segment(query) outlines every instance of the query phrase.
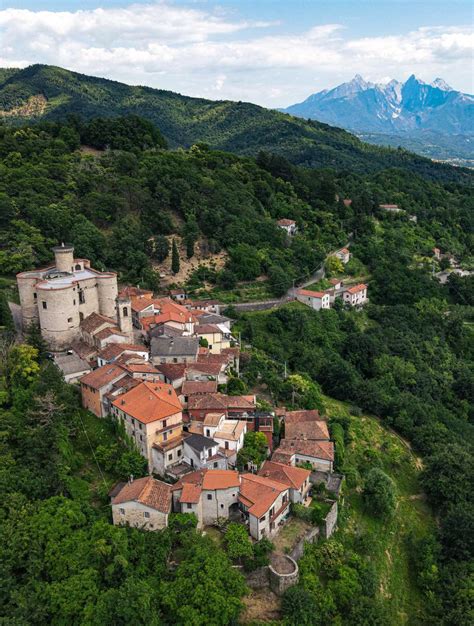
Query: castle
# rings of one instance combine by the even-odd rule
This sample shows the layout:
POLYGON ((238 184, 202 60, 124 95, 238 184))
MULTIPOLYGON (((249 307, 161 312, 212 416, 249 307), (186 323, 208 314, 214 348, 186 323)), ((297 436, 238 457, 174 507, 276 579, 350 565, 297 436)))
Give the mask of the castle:
POLYGON ((73 342, 82 338, 81 325, 91 314, 99 314, 112 323, 118 325, 118 329, 125 339, 131 340, 133 335, 130 298, 118 294, 117 275, 113 272, 101 272, 90 267, 90 260, 74 258, 74 246, 62 244, 53 248, 55 259, 54 266, 20 273, 16 276, 21 306, 23 328, 27 328, 31 323, 39 324, 42 335, 52 351, 59 351, 69 348, 73 342))

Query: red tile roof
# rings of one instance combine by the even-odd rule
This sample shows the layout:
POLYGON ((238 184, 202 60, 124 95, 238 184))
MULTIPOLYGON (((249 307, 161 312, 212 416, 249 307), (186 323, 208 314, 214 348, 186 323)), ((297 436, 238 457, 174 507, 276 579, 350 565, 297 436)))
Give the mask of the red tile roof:
POLYGON ((277 221, 278 225, 283 226, 288 226, 295 225, 296 223, 295 221, 287 218, 283 218, 277 221))
POLYGON ((281 483, 288 487, 299 490, 304 484, 311 474, 310 470, 303 469, 272 461, 265 461, 261 469, 259 470, 258 475, 281 483))
POLYGON ((134 480, 130 483, 125 484, 118 493, 112 500, 113 505, 121 504, 125 502, 135 501, 164 513, 169 513, 171 509, 171 486, 163 482, 149 476, 134 480))
POLYGON ((155 367, 160 372, 169 380, 174 381, 184 377, 186 372, 187 364, 183 363, 178 363, 176 364, 172 363, 165 364, 160 364, 155 367))
POLYGON ((183 395, 187 396, 195 394, 201 394, 216 393, 218 385, 217 381, 184 381, 181 392, 183 395))
POLYGON ((334 461, 334 445, 332 441, 300 440, 286 439, 282 439, 280 443, 280 447, 275 451, 275 455, 282 452, 285 453, 299 454, 319 459, 330 461, 334 461))
POLYGON ((110 318, 95 312, 93 312, 80 323, 80 327, 85 333, 92 334, 100 328, 105 324, 114 326, 116 325, 116 321, 110 318))
POLYGON ((195 395, 189 397, 188 402, 188 409, 203 410, 209 409, 209 411, 218 412, 219 410, 232 409, 241 409, 254 410, 256 405, 255 396, 229 396, 218 393, 213 394, 195 395))
POLYGON ((368 288, 366 284, 360 284, 352 287, 349 287, 346 291, 351 294, 355 294, 368 288))
POLYGON ((285 420, 285 439, 298 439, 321 440, 329 440, 329 433, 327 423, 323 421, 319 421, 288 423, 285 420))
POLYGON ((240 498, 248 508, 248 512, 252 515, 259 518, 267 513, 280 494, 287 491, 288 487, 283 483, 257 475, 247 473, 241 475, 240 498))
POLYGON ((109 360, 114 359, 120 355, 124 352, 147 352, 147 348, 143 345, 136 344, 114 343, 110 343, 99 352, 98 357, 99 357, 105 360, 109 360))
POLYGON ((322 419, 318 410, 316 408, 312 410, 301 410, 287 411, 285 414, 285 424, 292 423, 311 421, 317 421, 322 419))
POLYGON ((300 295, 312 297, 317 298, 321 298, 326 295, 325 292, 321 291, 314 291, 303 289, 298 289, 297 292, 300 295))
POLYGON ((112 404, 119 409, 145 424, 160 420, 180 412, 182 409, 181 404, 172 386, 161 382, 142 382, 126 393, 119 396, 112 404))
POLYGON ((106 385, 111 383, 118 378, 126 376, 126 372, 119 365, 113 364, 107 364, 91 372, 80 378, 80 383, 96 389, 100 389, 106 385))
POLYGON ((239 488, 240 484, 240 478, 237 471, 229 470, 201 470, 183 475, 176 484, 172 486, 172 490, 175 491, 182 489, 182 493, 180 497, 180 502, 190 502, 195 503, 199 501, 202 490, 219 490, 233 488, 239 488))
POLYGON ((121 332, 119 328, 115 326, 111 327, 109 327, 105 328, 94 334, 94 338, 95 337, 100 341, 101 341, 111 336, 115 335, 122 336, 126 336, 125 334, 121 332))

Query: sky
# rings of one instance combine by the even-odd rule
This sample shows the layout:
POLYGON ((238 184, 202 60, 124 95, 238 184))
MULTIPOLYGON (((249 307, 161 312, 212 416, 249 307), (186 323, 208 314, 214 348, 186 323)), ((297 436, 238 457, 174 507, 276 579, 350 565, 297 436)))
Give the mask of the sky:
POLYGON ((474 5, 470 0, 222 0, 139 0, 0 0, 0 67, 23 67, 35 63, 51 64, 87 74, 109 78, 131 84, 139 84, 206 98, 250 101, 269 107, 282 107, 301 101, 314 92, 333 87, 359 74, 369 81, 385 82, 393 78, 404 81, 411 73, 428 82, 442 76, 454 89, 473 93, 474 5))

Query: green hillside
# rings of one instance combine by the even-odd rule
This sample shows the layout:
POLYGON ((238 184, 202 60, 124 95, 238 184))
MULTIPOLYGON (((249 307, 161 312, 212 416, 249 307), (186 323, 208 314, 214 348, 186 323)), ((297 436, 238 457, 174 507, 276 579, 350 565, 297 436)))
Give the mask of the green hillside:
POLYGON ((0 117, 16 122, 34 119, 58 120, 72 113, 85 118, 134 114, 144 117, 157 125, 172 147, 182 146, 188 147, 197 142, 206 142, 212 147, 250 156, 262 150, 282 155, 296 163, 314 167, 332 167, 368 172, 390 167, 404 167, 430 178, 458 180, 469 175, 463 170, 450 168, 402 150, 394 150, 366 144, 344 130, 317 122, 303 120, 249 103, 226 101, 212 101, 184 96, 173 92, 137 86, 131 86, 101 78, 87 76, 52 66, 34 65, 21 70, 0 70, 0 117))

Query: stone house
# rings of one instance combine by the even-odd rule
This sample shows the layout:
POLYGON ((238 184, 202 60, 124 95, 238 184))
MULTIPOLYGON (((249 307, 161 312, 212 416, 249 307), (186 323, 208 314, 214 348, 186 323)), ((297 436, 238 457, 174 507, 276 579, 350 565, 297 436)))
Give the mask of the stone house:
POLYGON ((309 306, 315 310, 328 309, 330 308, 330 297, 329 293, 325 292, 317 291, 312 291, 305 289, 298 289, 296 292, 296 299, 300 302, 309 306))
POLYGON ((193 311, 203 311, 207 313, 213 313, 219 315, 221 304, 216 300, 208 299, 210 300, 186 300, 184 305, 188 310, 193 311))
POLYGON ((208 413, 223 413, 227 417, 237 419, 254 415, 256 410, 256 399, 255 395, 236 396, 230 396, 219 393, 200 395, 189 396, 188 401, 188 413, 191 420, 203 421, 208 413))
POLYGON ((240 476, 241 480, 239 500, 241 510, 248 521, 250 535, 257 541, 265 537, 271 537, 275 535, 288 516, 290 511, 289 507, 290 501, 288 487, 281 483, 262 476, 247 473, 240 476))
POLYGON ((280 483, 286 486, 289 490, 290 501, 293 503, 304 503, 306 500, 311 487, 310 476, 312 471, 268 460, 264 462, 258 473, 258 475, 280 483))
POLYGON ((344 291, 343 295, 343 299, 344 303, 349 305, 353 307, 363 306, 368 300, 367 295, 367 285, 363 284, 359 284, 348 288, 344 291))
POLYGON ((41 269, 19 273, 16 277, 21 307, 22 323, 25 329, 32 323, 39 325, 41 333, 51 350, 60 351, 71 347, 72 343, 80 339, 80 323, 94 312, 112 320, 114 326, 130 339, 131 326, 130 317, 130 299, 118 297, 117 278, 115 272, 101 272, 90 267, 90 261, 86 259, 74 258, 74 246, 62 244, 53 248, 55 259, 54 265, 41 269))
POLYGON ((115 419, 123 425, 128 436, 133 440, 141 454, 148 460, 149 470, 165 475, 167 466, 180 462, 182 455, 182 408, 174 388, 170 385, 160 382, 142 382, 112 401, 112 413, 115 419))
POLYGON ((149 530, 160 530, 168 526, 168 519, 172 503, 171 486, 163 482, 148 476, 134 480, 132 479, 127 483, 120 483, 110 492, 113 521, 114 525, 128 525, 149 530))
POLYGON ((185 289, 179 288, 181 289, 171 289, 169 292, 170 297, 174 300, 179 303, 183 303, 187 298, 187 295, 185 289))
POLYGON ((184 363, 180 363, 176 364, 172 363, 168 363, 166 364, 161 364, 155 366, 160 374, 160 378, 165 382, 172 385, 175 390, 181 388, 185 380, 186 374, 187 365, 184 363))
POLYGON ((185 474, 172 488, 173 510, 177 512, 193 513, 197 516, 199 528, 216 523, 221 518, 229 519, 234 516, 239 517, 239 500, 240 478, 238 472, 230 470, 202 470, 185 474))
POLYGON ((297 466, 307 462, 314 469, 329 472, 333 472, 334 454, 334 445, 332 441, 303 440, 285 439, 280 440, 280 446, 275 451, 272 456, 273 461, 293 466, 297 466))
POLYGON ((198 359, 199 341, 196 337, 179 337, 158 336, 151 339, 150 352, 150 357, 153 364, 157 365, 169 363, 185 363, 194 362, 198 359))

